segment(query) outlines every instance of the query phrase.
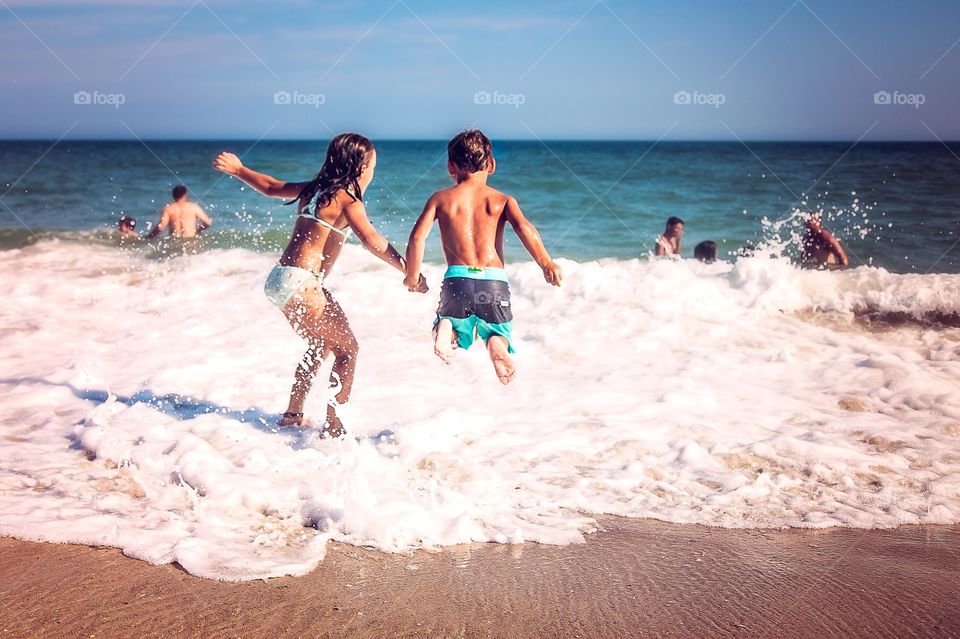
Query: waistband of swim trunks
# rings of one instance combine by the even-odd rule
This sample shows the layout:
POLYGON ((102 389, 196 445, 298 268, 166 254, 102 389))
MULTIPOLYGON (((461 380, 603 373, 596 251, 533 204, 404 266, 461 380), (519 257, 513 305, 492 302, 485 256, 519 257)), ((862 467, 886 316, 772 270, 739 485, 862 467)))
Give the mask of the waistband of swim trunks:
POLYGON ((452 278, 462 278, 508 282, 506 271, 504 269, 493 267, 471 267, 463 265, 452 265, 447 268, 443 279, 452 278))

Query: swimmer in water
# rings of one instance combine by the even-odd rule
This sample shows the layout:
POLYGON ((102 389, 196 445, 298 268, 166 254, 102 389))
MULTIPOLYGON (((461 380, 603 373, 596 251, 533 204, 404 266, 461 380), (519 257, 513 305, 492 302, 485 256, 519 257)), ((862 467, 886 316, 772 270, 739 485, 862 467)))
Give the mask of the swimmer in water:
POLYGON ((146 239, 152 239, 159 235, 165 230, 169 230, 170 236, 180 238, 193 238, 213 224, 211 218, 195 203, 188 201, 187 186, 179 185, 173 188, 172 193, 173 202, 166 204, 163 208, 158 222, 146 237, 146 239))
POLYGON ((803 239, 803 262, 805 266, 816 268, 840 268, 849 266, 849 260, 840 243, 832 233, 822 226, 820 215, 810 212, 805 222, 806 232, 803 239))
POLYGON ((141 239, 140 235, 135 229, 136 223, 136 219, 126 216, 121 216, 118 222, 118 235, 117 239, 120 244, 127 243, 141 239))
POLYGON ((717 253, 717 244, 713 241, 707 240, 697 244, 694 249, 694 257, 698 260, 705 263, 712 263, 716 261, 717 253))
POLYGON ((488 186, 487 179, 497 168, 490 141, 480 130, 469 130, 455 136, 448 144, 448 172, 455 183, 453 187, 434 193, 428 200, 410 235, 406 255, 406 284, 410 291, 420 291, 421 282, 420 271, 426 240, 435 221, 439 223, 441 243, 448 266, 442 286, 439 306, 434 324, 436 355, 449 365, 453 347, 470 348, 477 334, 485 343, 499 381, 506 385, 514 378, 516 370, 512 357, 512 315, 509 284, 504 267, 503 246, 505 226, 508 222, 540 268, 547 283, 560 286, 562 278, 561 268, 551 259, 536 229, 525 217, 515 199, 488 186))
POLYGON ((681 255, 681 244, 684 231, 684 223, 682 219, 678 217, 671 217, 667 220, 665 232, 656 238, 654 255, 659 256, 681 255))

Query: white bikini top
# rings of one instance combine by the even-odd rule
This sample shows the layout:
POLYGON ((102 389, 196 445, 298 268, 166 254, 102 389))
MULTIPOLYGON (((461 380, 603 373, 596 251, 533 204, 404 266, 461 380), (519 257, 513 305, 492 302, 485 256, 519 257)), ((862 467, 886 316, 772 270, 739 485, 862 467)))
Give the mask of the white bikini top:
POLYGON ((344 240, 348 239, 352 234, 352 228, 348 226, 342 229, 336 227, 307 210, 298 213, 298 217, 301 217, 312 220, 327 228, 332 231, 337 233, 343 236, 344 240))

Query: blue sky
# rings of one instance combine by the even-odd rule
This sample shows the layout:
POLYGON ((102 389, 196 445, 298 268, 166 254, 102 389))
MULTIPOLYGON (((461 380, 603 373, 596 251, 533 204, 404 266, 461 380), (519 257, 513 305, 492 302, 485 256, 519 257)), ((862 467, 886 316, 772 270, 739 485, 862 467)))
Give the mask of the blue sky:
POLYGON ((434 3, 411 0, 324 3, 307 1, 175 0, 0 0, 0 138, 324 138, 343 130, 359 130, 375 138, 444 138, 464 127, 478 125, 498 138, 587 139, 776 139, 803 140, 960 139, 960 3, 944 1, 769 0, 648 2, 611 0, 537 2, 434 3))

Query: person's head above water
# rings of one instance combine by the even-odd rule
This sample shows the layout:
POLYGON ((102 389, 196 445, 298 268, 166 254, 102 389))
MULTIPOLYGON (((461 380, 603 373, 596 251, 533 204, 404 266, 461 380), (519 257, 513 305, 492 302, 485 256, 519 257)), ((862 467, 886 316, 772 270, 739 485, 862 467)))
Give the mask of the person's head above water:
POLYGON ((712 263, 716 260, 717 252, 717 244, 713 241, 707 240, 697 244, 694 250, 694 257, 699 260, 706 263, 712 263))
POLYGON ((122 216, 119 218, 118 225, 120 230, 133 230, 136 225, 136 219, 126 216, 122 216))
POLYGON ((490 173, 495 172, 495 162, 492 152, 492 144, 488 137, 479 130, 468 130, 458 134, 448 142, 448 171, 455 180, 463 179, 471 174, 483 171, 490 173))
POLYGON ((174 201, 180 201, 186 198, 188 190, 186 186, 182 185, 178 185, 172 188, 172 197, 174 201))
POLYGON ((822 218, 820 213, 812 212, 807 214, 806 215, 805 224, 806 228, 814 232, 819 232, 822 228, 822 218))
POLYGON ((323 208, 331 202, 339 191, 343 190, 355 201, 362 201, 362 197, 373 178, 376 162, 376 151, 372 142, 367 138, 357 133, 350 132, 337 135, 329 143, 324 164, 315 178, 304 186, 298 197, 287 203, 299 202, 301 207, 307 207, 314 200, 317 208, 323 208))
POLYGON ((685 223, 681 218, 674 216, 667 220, 665 232, 664 234, 670 237, 680 237, 683 233, 685 223))

